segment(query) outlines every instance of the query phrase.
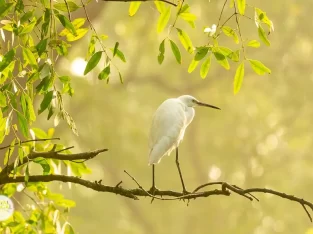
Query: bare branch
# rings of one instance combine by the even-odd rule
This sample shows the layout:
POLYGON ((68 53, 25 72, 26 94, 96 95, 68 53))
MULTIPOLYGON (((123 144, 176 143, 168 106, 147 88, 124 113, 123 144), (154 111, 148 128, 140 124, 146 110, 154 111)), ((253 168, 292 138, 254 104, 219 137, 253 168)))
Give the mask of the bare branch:
MULTIPOLYGON (((69 182, 82 185, 93 190, 101 192, 107 192, 112 193, 137 200, 139 195, 143 197, 150 196, 146 192, 141 189, 125 189, 120 186, 108 186, 86 180, 76 177, 72 176, 58 175, 36 175, 34 176, 29 176, 28 182, 50 182, 54 181, 69 182)), ((216 190, 202 192, 195 194, 184 195, 183 193, 168 190, 162 191, 157 191, 154 195, 177 197, 179 197, 180 200, 183 195, 185 199, 188 199, 202 197, 206 197, 214 195, 224 195, 228 196, 229 194, 221 190, 216 189, 216 190)), ((15 177, 0 177, 0 185, 11 183, 20 183, 25 182, 25 176, 17 176, 15 177)))
MULTIPOLYGON (((99 192, 105 192, 112 193, 136 200, 140 199, 137 197, 151 197, 155 199, 162 200, 178 200, 185 199, 189 201, 192 199, 208 197, 215 195, 230 196, 232 192, 242 196, 249 199, 249 200, 253 201, 253 198, 259 200, 252 195, 252 193, 266 193, 275 195, 282 198, 297 202, 302 206, 309 218, 312 223, 312 218, 307 208, 308 206, 313 212, 313 203, 303 199, 290 195, 270 189, 264 188, 256 188, 242 189, 234 185, 229 184, 224 182, 218 182, 208 183, 200 186, 191 193, 186 195, 185 193, 168 190, 156 190, 153 195, 151 194, 140 185, 136 179, 126 172, 135 182, 139 188, 133 189, 126 189, 120 186, 121 182, 120 184, 114 186, 110 186, 104 185, 97 181, 94 182, 82 179, 78 177, 61 175, 39 175, 29 176, 28 182, 50 182, 54 181, 69 182, 81 185, 99 192), (221 189, 215 189, 199 192, 199 188, 203 188, 212 185, 221 185, 221 189), (163 198, 164 195, 170 198, 163 198)), ((0 179, 0 185, 11 183, 20 183, 25 182, 25 176, 15 176, 17 177, 2 176, 0 179)))

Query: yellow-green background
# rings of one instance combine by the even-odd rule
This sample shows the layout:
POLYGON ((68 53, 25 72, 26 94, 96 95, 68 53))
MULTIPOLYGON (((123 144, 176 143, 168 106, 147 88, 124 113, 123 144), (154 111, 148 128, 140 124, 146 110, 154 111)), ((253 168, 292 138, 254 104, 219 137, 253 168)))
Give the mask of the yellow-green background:
MULTIPOLYGON (((157 62, 158 45, 167 34, 167 30, 162 34, 155 33, 158 14, 153 3, 143 3, 135 17, 128 17, 128 3, 93 3, 87 8, 92 21, 99 34, 106 34, 110 36, 105 44, 111 48, 117 40, 127 59, 127 64, 117 62, 125 81, 121 86, 117 73, 113 73, 109 85, 97 79, 97 73, 103 68, 101 63, 96 70, 85 77, 73 76, 74 98, 66 98, 66 109, 73 117, 78 127, 79 137, 74 136, 64 122, 56 128, 55 136, 61 137, 66 144, 75 146, 74 153, 101 148, 109 148, 109 152, 102 154, 87 163, 94 172, 85 179, 96 180, 102 179, 102 184, 113 185, 123 180, 122 187, 136 188, 136 184, 122 172, 126 168, 147 190, 151 185, 151 168, 147 166, 148 136, 152 116, 158 105, 166 99, 188 93, 203 101, 220 107, 223 111, 201 108, 196 108, 196 117, 186 132, 184 140, 180 147, 180 160, 186 186, 190 190, 201 184, 215 179, 229 182, 245 188, 254 187, 267 187, 313 201, 313 102, 313 59, 312 0, 247 0, 248 4, 262 8, 274 23, 275 31, 270 35, 271 47, 262 46, 258 49, 247 48, 247 57, 263 61, 272 71, 272 75, 258 76, 252 71, 247 62, 243 85, 238 95, 233 95, 233 78, 237 64, 232 63, 230 71, 226 71, 213 60, 208 77, 204 81, 200 78, 198 69, 190 75, 187 70, 191 57, 181 49, 183 57, 182 65, 178 65, 167 43, 164 63, 160 66, 157 62), (216 179, 219 169, 222 173, 216 179)), ((60 191, 59 183, 54 183, 54 191, 63 193, 77 202, 77 206, 70 211, 70 221, 78 233, 164 233, 269 234, 273 233, 296 234, 305 234, 312 226, 305 212, 299 204, 270 195, 256 194, 261 202, 252 202, 235 194, 229 197, 219 196, 198 199, 187 204, 181 201, 154 201, 151 205, 148 197, 135 201, 112 194, 92 191, 80 186, 74 186, 70 190, 65 183, 60 191)), ((202 28, 216 23, 224 1, 220 0, 190 0, 191 11, 198 16, 196 31, 184 22, 178 22, 178 26, 187 31, 195 46, 204 44, 207 40, 202 28)), ((164 158, 156 168, 158 188, 182 191, 173 155, 164 158)), ((70 74, 72 61, 87 54, 88 39, 82 39, 73 46, 68 57, 58 61, 59 74, 70 74)), ((257 30, 253 21, 242 18, 241 23, 243 39, 257 39, 257 30)), ((233 49, 241 47, 234 44, 230 38, 223 38, 219 43, 233 49)), ((53 125, 53 121, 46 123, 43 116, 37 125, 46 129, 53 125)), ((222 19, 227 18, 232 12, 228 8, 222 19)), ((253 18, 253 9, 247 8, 247 14, 253 18)), ((170 37, 179 42, 174 30, 170 37)), ((84 17, 82 12, 73 17, 84 17)))

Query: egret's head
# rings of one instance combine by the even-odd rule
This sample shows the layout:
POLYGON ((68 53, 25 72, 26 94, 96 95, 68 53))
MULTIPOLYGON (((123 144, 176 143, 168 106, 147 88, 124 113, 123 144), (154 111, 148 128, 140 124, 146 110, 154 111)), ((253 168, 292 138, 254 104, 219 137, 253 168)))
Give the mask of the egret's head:
POLYGON ((212 105, 208 104, 198 101, 195 97, 188 95, 184 95, 177 98, 179 99, 179 100, 187 106, 189 107, 202 106, 209 107, 217 109, 221 109, 217 107, 212 105))

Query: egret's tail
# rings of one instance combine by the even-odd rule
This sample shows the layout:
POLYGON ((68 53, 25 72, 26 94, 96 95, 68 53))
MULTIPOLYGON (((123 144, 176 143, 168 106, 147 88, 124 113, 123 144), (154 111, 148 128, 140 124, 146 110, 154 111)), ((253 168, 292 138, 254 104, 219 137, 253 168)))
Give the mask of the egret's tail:
POLYGON ((171 139, 165 137, 157 143, 151 150, 149 156, 149 160, 148 165, 157 164, 161 161, 162 157, 167 154, 169 155, 174 148, 175 150, 175 146, 172 143, 171 139))

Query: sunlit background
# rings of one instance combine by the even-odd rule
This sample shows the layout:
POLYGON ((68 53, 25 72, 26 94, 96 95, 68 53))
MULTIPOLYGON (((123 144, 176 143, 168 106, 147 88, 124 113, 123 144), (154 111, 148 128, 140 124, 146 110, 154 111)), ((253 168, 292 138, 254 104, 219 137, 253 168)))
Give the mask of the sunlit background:
MULTIPOLYGON (((96 78, 102 69, 102 65, 86 76, 82 76, 86 63, 85 58, 89 41, 85 39, 79 41, 72 47, 68 57, 58 60, 58 70, 60 74, 70 74, 75 91, 74 98, 66 98, 66 109, 73 117, 78 127, 79 137, 74 136, 65 122, 56 127, 56 133, 66 144, 75 146, 74 153, 102 148, 110 150, 87 163, 94 173, 84 178, 92 180, 102 179, 102 183, 113 186, 122 180, 124 188, 137 188, 136 184, 124 173, 124 169, 134 176, 147 190, 151 187, 151 168, 147 166, 148 154, 148 136, 152 116, 158 105, 166 99, 188 93, 203 101, 220 107, 223 111, 201 108, 196 108, 196 117, 186 132, 184 140, 180 147, 180 163, 187 189, 191 190, 201 184, 211 181, 228 181, 244 188, 255 187, 265 187, 313 200, 313 110, 312 106, 313 68, 312 64, 313 46, 312 14, 313 0, 249 0, 248 4, 262 8, 274 23, 276 32, 270 34, 271 48, 263 45, 259 49, 247 48, 247 57, 263 61, 272 71, 272 75, 256 76, 246 63, 246 72, 241 90, 237 95, 233 95, 233 78, 237 64, 231 63, 231 71, 226 71, 213 60, 207 79, 201 80, 198 68, 192 75, 186 71, 192 58, 181 49, 183 56, 182 65, 178 65, 167 43, 164 63, 160 66, 157 61, 158 45, 167 36, 167 30, 162 34, 155 33, 158 14, 153 3, 144 2, 135 17, 128 17, 128 3, 92 3, 88 8, 90 17, 99 34, 110 35, 105 45, 112 48, 117 40, 126 57, 127 63, 116 61, 124 78, 124 85, 120 84, 118 74, 113 72, 109 84, 96 78)), ((190 202, 189 207, 184 201, 154 201, 151 205, 148 197, 135 201, 112 194, 96 192, 80 186, 72 186, 71 190, 65 183, 61 189, 57 182, 53 191, 60 191, 77 202, 77 206, 70 210, 70 221, 77 233, 148 233, 155 234, 168 233, 269 234, 273 233, 296 234, 312 233, 312 225, 301 205, 271 195, 257 194, 260 202, 252 202, 235 194, 229 197, 219 196, 198 199, 190 202)), ((198 16, 196 31, 184 22, 178 22, 178 26, 187 31, 195 46, 204 44, 208 38, 203 32, 203 28, 216 24, 224 1, 220 0, 198 0, 189 2, 192 12, 198 16)), ((158 188, 181 191, 181 186, 174 159, 172 155, 164 158, 156 168, 156 183, 158 188)), ((243 39, 257 39, 257 30, 253 21, 242 18, 241 23, 243 39)), ((48 124, 43 116, 37 124, 45 129, 53 127, 53 119, 48 124)), ((219 44, 234 48, 241 48, 225 37, 219 44)), ((223 19, 227 18, 232 13, 228 8, 223 19)), ((252 8, 248 8, 247 13, 254 17, 252 8)), ((173 32, 170 37, 179 41, 173 32)), ((74 16, 83 17, 83 12, 74 16)))

